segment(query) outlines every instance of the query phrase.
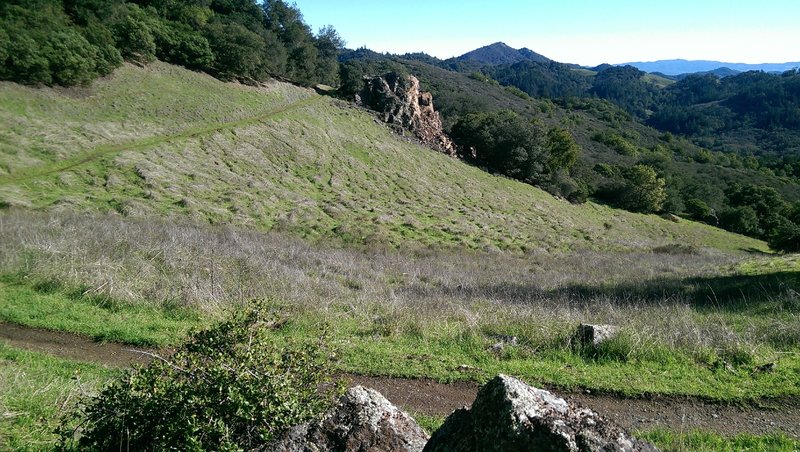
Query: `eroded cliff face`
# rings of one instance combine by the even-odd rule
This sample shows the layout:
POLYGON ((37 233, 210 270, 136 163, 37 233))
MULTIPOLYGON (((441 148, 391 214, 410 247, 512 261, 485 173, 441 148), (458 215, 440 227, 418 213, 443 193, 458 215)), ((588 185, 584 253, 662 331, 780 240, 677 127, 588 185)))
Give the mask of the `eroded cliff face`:
POLYGON ((387 123, 402 127, 411 132, 423 143, 451 156, 456 156, 456 149, 454 145, 444 132, 440 115, 434 108, 432 94, 420 91, 419 80, 413 76, 403 76, 392 72, 381 76, 366 77, 364 89, 356 97, 356 102, 377 112, 382 120, 387 123))

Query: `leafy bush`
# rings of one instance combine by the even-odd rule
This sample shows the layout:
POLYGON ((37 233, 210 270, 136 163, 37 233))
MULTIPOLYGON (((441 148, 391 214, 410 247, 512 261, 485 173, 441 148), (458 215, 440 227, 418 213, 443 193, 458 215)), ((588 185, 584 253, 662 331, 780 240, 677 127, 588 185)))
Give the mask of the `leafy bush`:
POLYGON ((97 43, 102 37, 95 28, 83 30, 70 25, 69 20, 61 9, 52 4, 33 5, 28 9, 14 5, 0 6, 0 49, 0 78, 31 84, 53 84, 70 85, 87 83, 99 75, 107 73, 106 68, 119 65, 120 61, 114 58, 113 52, 109 52, 106 45, 97 43), (91 39, 87 39, 91 30, 91 39))
POLYGON ((635 212, 649 213, 661 211, 666 199, 665 184, 665 180, 659 177, 655 170, 648 166, 639 164, 625 170, 623 174, 625 181, 625 185, 619 195, 618 204, 625 209, 635 212))
POLYGON ((203 2, 187 0, 154 1, 98 0, 15 0, 0 3, 0 79, 30 84, 49 84, 70 85, 88 82, 99 76, 108 74, 122 63, 122 59, 147 64, 156 58, 192 69, 206 71, 225 79, 265 80, 272 75, 280 75, 309 86, 321 82, 337 84, 339 72, 338 56, 345 44, 332 26, 324 27, 316 37, 304 21, 298 8, 281 0, 246 0, 203 2))
POLYGON ((263 40, 256 34, 250 31, 241 25, 215 22, 206 27, 206 36, 213 52, 215 61, 214 66, 215 74, 224 78, 232 78, 236 76, 252 77, 258 79, 263 77, 263 65, 262 56, 266 50, 263 40))
POLYGON ((67 422, 79 421, 79 432, 67 431, 62 434, 63 446, 75 446, 82 450, 166 450, 249 450, 269 440, 278 432, 290 426, 310 420, 327 409, 340 386, 331 384, 331 354, 323 343, 283 346, 270 337, 268 330, 277 320, 266 313, 262 304, 256 306, 211 329, 193 334, 171 357, 155 359, 148 367, 134 369, 126 372, 98 395, 85 401, 67 422))
POLYGON ((83 31, 86 40, 97 48, 97 57, 95 61, 96 71, 101 76, 110 74, 113 70, 121 65, 123 61, 120 51, 116 48, 114 38, 110 30, 106 27, 99 23, 91 22, 83 31))
POLYGON ((575 141, 570 132, 565 129, 559 128, 553 128, 547 132, 547 144, 549 156, 547 163, 550 171, 556 171, 562 169, 568 170, 574 167, 578 160, 580 153, 580 147, 575 141))
POLYGON ((588 198, 589 190, 587 186, 574 180, 569 173, 577 162, 581 149, 567 129, 553 128, 546 133, 538 123, 529 121, 509 109, 494 112, 465 114, 452 128, 451 137, 465 154, 472 154, 503 174, 522 181, 536 185, 552 194, 563 196, 573 202, 583 202, 588 198))
POLYGON ((734 208, 728 209, 721 214, 720 219, 720 224, 724 229, 735 232, 747 235, 756 235, 760 233, 759 224, 759 220, 756 211, 752 208, 748 206, 743 206, 734 208))
POLYGON ((788 220, 784 219, 769 238, 768 242, 773 249, 790 252, 800 252, 800 225, 788 220))
POLYGON ((99 57, 97 48, 93 46, 80 34, 72 30, 53 33, 47 49, 47 56, 54 83, 62 85, 86 84, 98 74, 95 70, 97 61, 99 57))
POLYGON ((686 201, 685 208, 686 213, 693 219, 700 221, 709 221, 714 214, 713 210, 709 207, 707 203, 702 200, 696 198, 692 198, 686 201))
POLYGON ((598 132, 593 134, 591 138, 594 141, 601 143, 618 152, 619 154, 627 156, 636 156, 639 152, 638 148, 623 137, 617 134, 609 132, 598 132))

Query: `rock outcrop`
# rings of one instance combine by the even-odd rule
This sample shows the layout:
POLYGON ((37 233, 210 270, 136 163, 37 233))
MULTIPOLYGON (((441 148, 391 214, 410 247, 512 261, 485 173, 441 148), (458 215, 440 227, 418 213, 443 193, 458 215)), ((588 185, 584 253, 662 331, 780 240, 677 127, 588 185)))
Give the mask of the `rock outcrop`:
POLYGON ((572 407, 563 399, 557 397, 549 392, 531 387, 514 378, 500 375, 481 388, 471 409, 459 409, 449 416, 442 427, 433 434, 424 451, 601 451, 657 451, 655 447, 630 436, 589 409, 572 407))
POLYGON ((424 144, 452 156, 456 155, 456 149, 454 145, 444 132, 440 115, 434 108, 432 94, 420 91, 419 80, 413 76, 405 76, 392 72, 382 76, 366 77, 364 89, 356 97, 356 102, 361 105, 377 112, 383 121, 410 131, 424 144))
POLYGON ((267 451, 286 452, 360 451, 391 451, 404 452, 421 451, 428 440, 428 436, 424 432, 410 416, 394 406, 378 392, 372 389, 357 386, 348 390, 340 400, 337 406, 320 421, 296 426, 286 432, 275 441, 266 447, 267 451))

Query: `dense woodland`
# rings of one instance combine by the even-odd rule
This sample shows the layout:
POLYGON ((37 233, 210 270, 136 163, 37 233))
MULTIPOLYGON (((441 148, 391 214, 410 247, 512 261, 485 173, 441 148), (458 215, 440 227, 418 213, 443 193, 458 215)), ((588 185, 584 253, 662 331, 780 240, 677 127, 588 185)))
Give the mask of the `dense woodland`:
POLYGON ((362 86, 362 77, 391 71, 418 75, 426 89, 432 91, 448 132, 470 160, 489 169, 538 186, 576 203, 589 198, 633 211, 681 215, 769 241, 777 249, 800 251, 800 75, 795 70, 781 74, 750 72, 723 78, 713 74, 690 75, 674 81, 646 74, 632 67, 601 66, 590 70, 552 61, 527 50, 516 54, 490 53, 443 61, 424 54, 382 55, 365 49, 347 50, 335 29, 329 26, 313 33, 297 7, 281 0, 20 0, 8 0, 0 5, 0 79, 33 85, 81 85, 111 73, 125 61, 143 65, 157 59, 205 72, 221 79, 252 83, 277 78, 308 86, 321 83, 339 87, 338 94, 349 100, 362 86))
POLYGON ((29 84, 62 85, 82 84, 110 73, 125 60, 142 64, 158 59, 208 73, 225 80, 262 81, 272 77, 282 77, 304 85, 320 83, 337 84, 339 68, 337 56, 344 43, 332 27, 326 27, 314 35, 297 8, 281 0, 267 0, 262 3, 250 0, 11 0, 0 5, 0 78, 29 84))

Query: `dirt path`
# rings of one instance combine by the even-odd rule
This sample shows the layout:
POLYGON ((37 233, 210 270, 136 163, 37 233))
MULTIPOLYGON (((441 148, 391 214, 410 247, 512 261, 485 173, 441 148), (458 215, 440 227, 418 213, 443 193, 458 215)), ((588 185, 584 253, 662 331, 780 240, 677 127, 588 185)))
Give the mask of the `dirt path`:
MULTIPOLYGON (((752 406, 737 406, 707 402, 696 398, 681 397, 623 398, 611 395, 556 391, 561 396, 573 402, 590 408, 630 430, 646 430, 660 426, 677 431, 687 431, 698 428, 717 432, 724 435, 747 433, 760 435, 779 431, 800 440, 800 400, 796 398, 765 403, 766 407, 752 406)), ((147 356, 136 352, 136 347, 113 343, 98 343, 87 338, 67 333, 33 329, 0 322, 0 339, 12 346, 77 360, 95 362, 117 367, 147 362, 147 356)), ((478 384, 466 382, 443 384, 428 379, 402 379, 348 375, 350 382, 374 388, 400 407, 413 413, 444 416, 456 409, 471 404, 478 389, 478 384)))
POLYGON ((174 134, 147 137, 125 143, 100 145, 59 162, 46 164, 36 167, 22 168, 17 173, 0 177, 0 186, 19 183, 35 178, 69 170, 95 160, 103 156, 119 153, 125 151, 141 151, 167 142, 198 137, 270 120, 281 114, 320 102, 325 97, 314 95, 255 116, 241 119, 235 121, 195 127, 174 134))

